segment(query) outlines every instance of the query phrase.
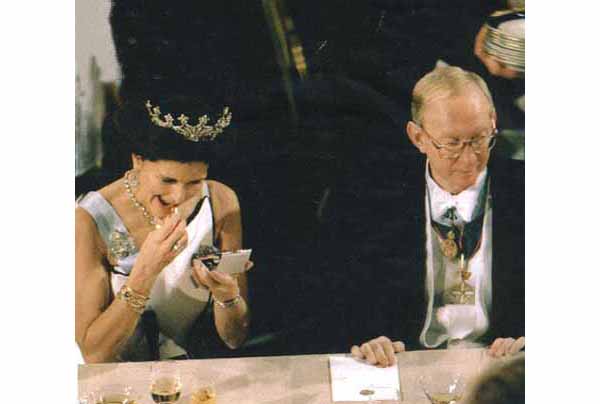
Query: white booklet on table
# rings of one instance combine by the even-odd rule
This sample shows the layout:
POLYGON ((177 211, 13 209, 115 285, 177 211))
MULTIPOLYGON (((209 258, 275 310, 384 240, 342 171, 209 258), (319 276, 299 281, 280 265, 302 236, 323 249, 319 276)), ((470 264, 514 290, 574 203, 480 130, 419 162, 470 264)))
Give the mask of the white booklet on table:
POLYGON ((400 388, 398 370, 397 366, 382 368, 377 367, 351 357, 335 356, 329 357, 331 377, 332 391, 332 400, 335 402, 343 401, 344 402, 365 402, 369 401, 369 397, 373 400, 400 400, 400 388))

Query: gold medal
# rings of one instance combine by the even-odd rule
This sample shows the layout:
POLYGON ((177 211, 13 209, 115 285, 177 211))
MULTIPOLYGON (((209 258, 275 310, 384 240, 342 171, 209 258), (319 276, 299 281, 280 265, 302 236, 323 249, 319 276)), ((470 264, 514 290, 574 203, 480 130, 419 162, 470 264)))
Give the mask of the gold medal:
POLYGON ((447 233, 448 239, 441 239, 441 249, 444 256, 450 259, 452 259, 456 257, 458 253, 458 248, 457 244, 455 240, 455 235, 453 231, 447 233))

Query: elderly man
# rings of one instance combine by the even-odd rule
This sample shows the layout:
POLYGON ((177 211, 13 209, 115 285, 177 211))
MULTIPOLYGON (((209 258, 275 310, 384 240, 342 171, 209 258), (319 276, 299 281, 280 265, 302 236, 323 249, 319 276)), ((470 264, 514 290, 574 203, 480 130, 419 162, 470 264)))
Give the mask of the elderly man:
POLYGON ((345 246, 331 253, 344 255, 345 285, 350 285, 350 304, 344 308, 347 338, 357 342, 368 341, 351 347, 352 355, 383 366, 395 364, 395 353, 406 349, 473 347, 491 343, 490 352, 493 356, 517 352, 524 347, 524 276, 524 163, 489 157, 496 140, 496 115, 492 98, 486 85, 479 76, 456 67, 442 67, 428 73, 415 86, 412 99, 412 119, 406 128, 410 140, 421 153, 417 162, 408 156, 381 154, 376 164, 362 163, 362 167, 349 175, 349 181, 335 189, 331 222, 335 225, 337 244, 345 246), (359 180, 362 171, 369 171, 369 180, 359 180))

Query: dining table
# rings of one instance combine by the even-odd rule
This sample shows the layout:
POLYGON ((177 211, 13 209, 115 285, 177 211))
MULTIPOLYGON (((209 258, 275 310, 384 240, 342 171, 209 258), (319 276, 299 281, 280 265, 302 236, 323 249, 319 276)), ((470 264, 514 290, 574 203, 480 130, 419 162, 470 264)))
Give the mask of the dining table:
MULTIPOLYGON (((190 402, 192 379, 211 381, 216 391, 217 404, 320 404, 333 403, 329 360, 329 356, 351 356, 347 354, 312 354, 310 355, 250 357, 186 360, 177 361, 183 387, 178 404, 186 404, 190 402)), ((419 383, 419 378, 425 374, 435 378, 438 371, 450 368, 462 374, 468 384, 473 382, 479 374, 498 360, 490 357, 484 348, 473 348, 469 349, 442 349, 402 352, 396 354, 399 383, 398 399, 390 402, 414 404, 429 403, 419 383)), ((100 389, 104 386, 117 383, 131 386, 136 404, 153 404, 149 391, 151 367, 153 362, 126 362, 122 363, 90 364, 78 365, 78 389, 80 395, 100 389)), ((389 401, 377 401, 385 404, 389 401)))

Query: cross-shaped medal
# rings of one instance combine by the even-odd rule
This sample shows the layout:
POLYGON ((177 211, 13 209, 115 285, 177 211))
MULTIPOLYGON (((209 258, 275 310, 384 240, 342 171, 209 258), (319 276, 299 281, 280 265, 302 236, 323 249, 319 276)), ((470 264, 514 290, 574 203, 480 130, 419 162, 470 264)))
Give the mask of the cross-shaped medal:
POLYGON ((474 299, 475 293, 472 287, 471 287, 464 281, 460 283, 460 286, 452 291, 450 294, 458 300, 458 304, 474 304, 474 299))
POLYGON ((475 292, 473 287, 469 285, 466 281, 470 278, 471 274, 466 267, 466 262, 464 253, 460 256, 459 267, 459 272, 461 279, 460 285, 454 288, 450 294, 452 296, 457 300, 458 300, 458 304, 474 304, 474 300, 475 292))

